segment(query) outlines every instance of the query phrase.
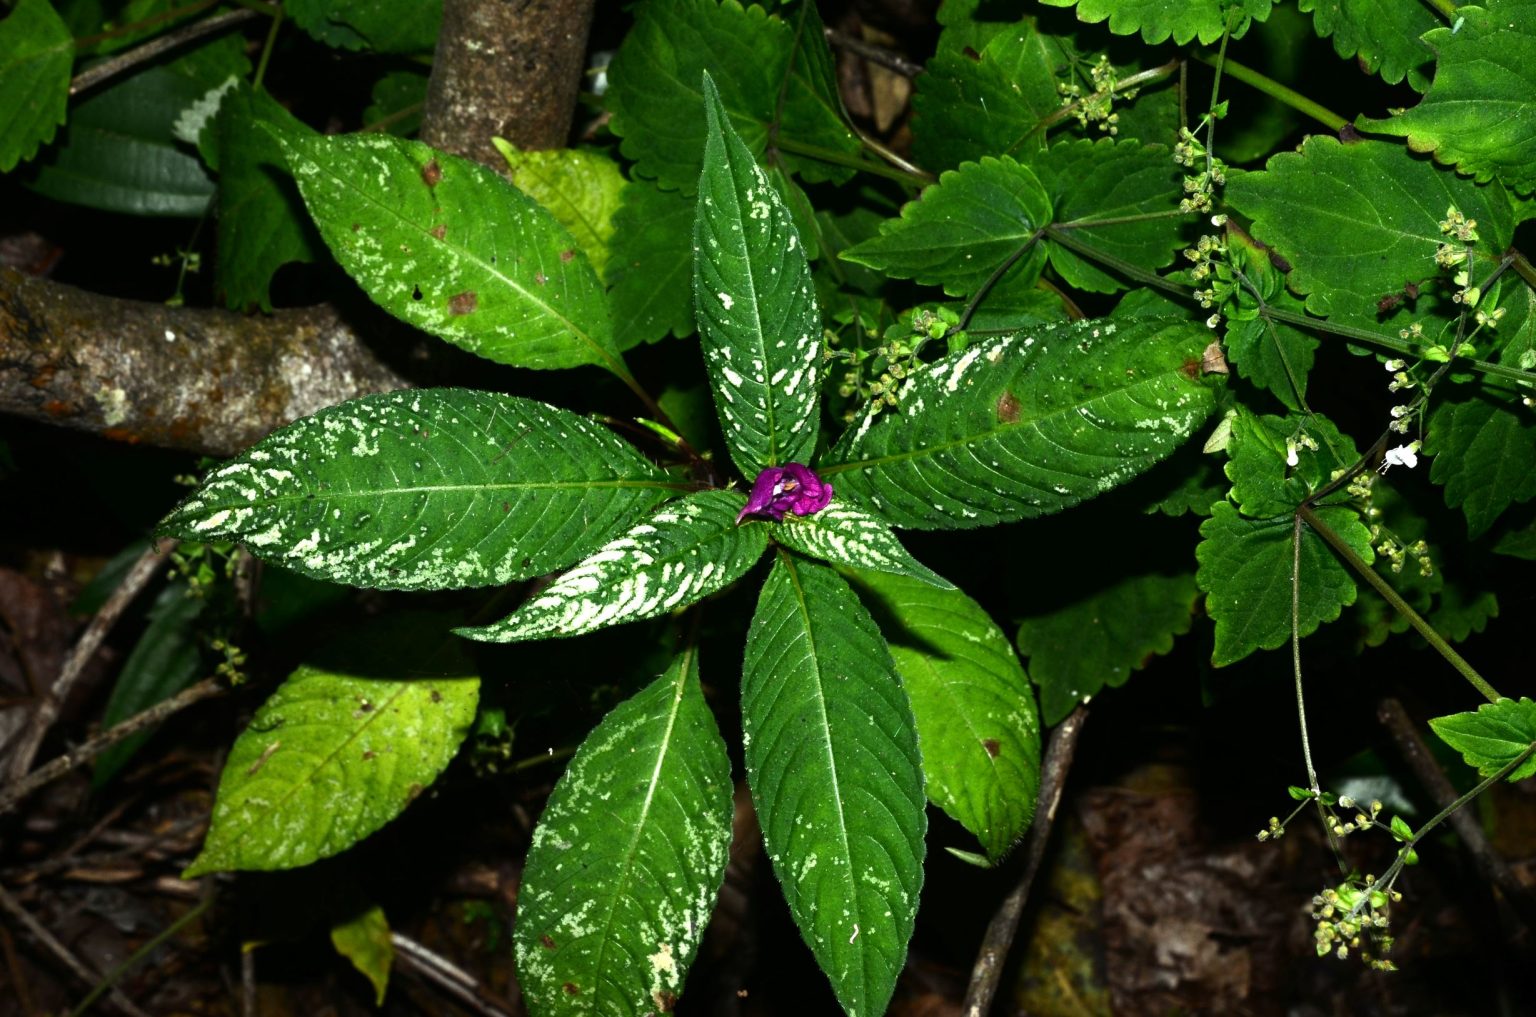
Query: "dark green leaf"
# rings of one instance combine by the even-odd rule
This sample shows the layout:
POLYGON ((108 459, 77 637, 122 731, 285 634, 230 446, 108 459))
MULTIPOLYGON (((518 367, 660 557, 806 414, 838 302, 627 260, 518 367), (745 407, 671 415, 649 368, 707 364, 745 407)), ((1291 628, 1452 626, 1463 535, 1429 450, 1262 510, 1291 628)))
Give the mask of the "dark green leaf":
POLYGON ((1443 487, 1447 506, 1463 510, 1471 537, 1481 536, 1510 504, 1536 497, 1536 423, 1530 409, 1515 403, 1505 403, 1492 396, 1474 396, 1440 401, 1430 415, 1426 451, 1433 456, 1430 479, 1443 487))
MULTIPOLYGON (((760 6, 743 7, 734 0, 651 0, 639 9, 634 25, 610 65, 607 100, 614 132, 623 138, 623 154, 636 161, 639 174, 656 179, 662 187, 691 193, 697 184, 706 131, 701 76, 707 69, 713 76, 734 127, 753 154, 763 153, 782 93, 784 116, 778 136, 781 142, 824 149, 844 158, 859 154, 859 141, 842 122, 834 82, 827 76, 825 55, 806 55, 826 45, 820 34, 767 14, 760 6)), ((846 169, 780 152, 786 163, 810 180, 844 180, 850 174, 846 169)))
POLYGON ((292 869, 345 850, 392 820, 439 775, 457 750, 475 715, 479 681, 439 617, 398 615, 351 634, 333 647, 336 660, 301 665, 265 702, 231 748, 220 781, 210 828, 201 852, 184 874, 184 878, 215 871, 292 869))
POLYGON ((1437 159, 1484 183, 1496 176, 1519 193, 1528 194, 1536 189, 1536 134, 1530 126, 1532 96, 1536 94, 1536 0, 1489 0, 1456 11, 1454 27, 1435 27, 1423 39, 1436 53, 1434 80, 1421 103, 1389 119, 1357 118, 1362 130, 1406 137, 1414 151, 1431 151, 1437 159))
POLYGON ((607 276, 610 304, 618 346, 623 349, 659 340, 670 334, 682 337, 694 332, 692 277, 693 263, 692 232, 696 215, 695 203, 676 192, 663 191, 649 182, 629 181, 623 188, 620 205, 614 215, 607 276))
POLYGON ((70 30, 46 0, 20 0, 0 24, 0 95, 5 97, 0 106, 0 172, 8 172, 37 153, 39 147, 53 138, 58 126, 65 121, 71 67, 74 59, 74 46, 70 30))
POLYGON ((731 763, 699 684, 697 654, 688 650, 654 683, 613 710, 589 735, 554 790, 534 836, 520 890, 514 940, 519 981, 533 1014, 634 1014, 669 1011, 680 994, 722 884, 732 832, 731 763))
POLYGON ((1195 38, 1205 44, 1217 42, 1230 25, 1232 37, 1241 37, 1247 30, 1252 20, 1265 21, 1273 4, 1273 0, 1042 0, 1046 5, 1060 7, 1075 6, 1078 19, 1092 24, 1108 20, 1110 30, 1117 35, 1130 35, 1139 32, 1145 42, 1155 44, 1171 37, 1182 46, 1195 38))
POLYGON ((426 99, 428 76, 419 70, 389 71, 375 82, 372 89, 370 105, 363 111, 363 123, 369 127, 387 120, 386 130, 393 135, 407 137, 418 133, 421 121, 421 111, 426 99))
POLYGON ((1418 3, 1405 4, 1389 0, 1299 0, 1299 10, 1313 13, 1314 26, 1319 37, 1331 37, 1336 52, 1343 58, 1357 57, 1360 65, 1369 73, 1379 73, 1385 81, 1394 85, 1406 78, 1415 90, 1423 92, 1430 82, 1425 69, 1433 54, 1420 37, 1442 24, 1430 4, 1418 3))
POLYGON ((1269 251, 1235 228, 1226 232, 1228 262, 1248 280, 1236 288, 1237 299, 1223 308, 1230 317, 1225 333, 1225 350, 1229 361, 1243 378, 1271 392, 1287 409, 1300 410, 1305 400, 1308 379, 1319 340, 1306 331, 1262 316, 1261 305, 1304 314, 1305 306, 1285 288, 1285 276, 1271 263, 1269 251))
POLYGON ((1312 493, 1329 482, 1336 471, 1353 465, 1359 456, 1351 440, 1322 415, 1291 418, 1256 415, 1240 406, 1231 428, 1231 437, 1226 449, 1231 457, 1224 471, 1232 483, 1231 500, 1252 519, 1288 515, 1312 493), (1315 451, 1304 444, 1309 440, 1319 446, 1315 451))
POLYGON ((764 588, 748 636, 742 681, 743 737, 748 778, 769 855, 793 917, 847 1014, 883 1014, 904 964, 923 879, 925 816, 922 766, 911 708, 885 643, 869 615, 844 581, 827 567, 780 555, 764 588))
POLYGON ((781 524, 773 529, 773 537, 777 542, 809 556, 839 565, 910 577, 942 589, 954 589, 953 585, 913 558, 901 545, 882 520, 858 509, 835 502, 813 515, 802 516, 787 515, 781 524))
POLYGON ((829 454, 821 474, 836 485, 837 493, 901 528, 970 528, 1034 517, 1063 509, 1119 485, 1166 456, 1204 421, 1216 403, 1212 385, 1199 376, 1200 355, 1209 338, 1205 329, 1185 320, 1148 318, 1122 322, 1105 321, 1041 328, 1030 333, 986 340, 913 374, 901 391, 899 407, 852 428, 829 454))
POLYGON ((939 589, 912 578, 866 571, 857 576, 857 585, 878 617, 917 723, 929 799, 978 837, 991 862, 997 863, 1028 829, 1035 810, 1039 780, 1040 724, 1029 682, 1005 634, 976 602, 957 589, 939 589))
POLYGON ((499 585, 567 566, 628 527, 641 513, 673 492, 669 480, 612 433, 574 414, 530 400, 478 391, 446 389, 382 394, 360 398, 289 424, 215 472, 160 525, 163 533, 196 540, 242 540, 255 553, 318 579, 384 588, 419 589, 499 585))
POLYGON ((526 367, 557 368, 595 363, 624 375, 600 282, 573 239, 549 213, 490 169, 419 143, 374 133, 329 137, 304 133, 278 135, 309 210, 334 256, 372 299, 405 321, 490 360, 526 367))
POLYGON ((964 162, 1005 154, 1029 160, 1029 153, 1044 147, 1048 138, 1042 122, 1060 109, 1063 101, 1058 88, 1069 68, 1062 56, 1063 39, 1039 32, 1033 17, 1019 21, 1014 31, 999 35, 975 56, 945 45, 928 61, 914 85, 914 155, 928 168, 953 168, 964 162))
POLYGON ((383 1006, 394 956, 394 947, 386 915, 381 907, 375 904, 332 926, 330 932, 332 943, 337 952, 348 959, 359 972, 367 978, 374 990, 376 1006, 383 1006))
POLYGON ((1147 575, 1130 577, 1088 597, 1045 614, 1024 619, 1018 631, 1018 648, 1029 660, 1030 675, 1040 689, 1042 718, 1047 725, 1059 724, 1076 706, 1106 687, 1119 687, 1127 681, 1132 671, 1143 668, 1155 654, 1167 654, 1173 647, 1174 637, 1190 631, 1192 611, 1198 592, 1193 575, 1173 576, 1147 575))
POLYGON ((600 278, 604 277, 609 255, 609 242, 613 232, 612 217, 619 206, 621 189, 626 185, 623 174, 612 158, 596 150, 570 148, 542 151, 521 151, 502 138, 492 138, 493 142, 507 162, 512 183, 550 212, 575 240, 600 278))
MULTIPOLYGON (((1511 763, 1536 742, 1536 703, 1526 696, 1517 700, 1508 698, 1482 705, 1476 710, 1430 719, 1429 724, 1442 741, 1463 755, 1464 760, 1483 776, 1490 776, 1511 763)), ((1532 755, 1506 778, 1512 783, 1536 775, 1536 755, 1532 755)))
POLYGON ((623 623, 648 618, 691 604, 733 583, 759 560, 768 543, 768 525, 761 523, 736 524, 736 516, 746 500, 737 492, 703 491, 668 504, 620 538, 607 543, 509 616, 487 627, 456 629, 459 635, 479 641, 508 642, 577 635, 623 623))
POLYGON ((305 32, 326 45, 348 49, 370 48, 381 53, 429 53, 435 44, 442 16, 442 0, 287 0, 283 9, 305 32))
POLYGON ((811 460, 819 431, 821 328, 805 253, 786 209, 752 156, 728 122, 712 82, 705 77, 708 130, 694 235, 695 315, 719 417, 732 459, 748 481, 766 467, 811 460))

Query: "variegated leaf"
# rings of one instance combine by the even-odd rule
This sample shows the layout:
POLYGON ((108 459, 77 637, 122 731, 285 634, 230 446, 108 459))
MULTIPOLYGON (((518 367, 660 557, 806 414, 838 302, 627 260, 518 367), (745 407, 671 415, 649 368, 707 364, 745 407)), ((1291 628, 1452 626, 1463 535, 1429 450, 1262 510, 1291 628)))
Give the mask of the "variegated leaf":
POLYGON ((954 589, 953 584, 924 566, 910 555, 881 520, 859 509, 835 502, 820 511, 806 516, 788 515, 774 531, 774 540, 796 551, 835 564, 911 577, 943 589, 954 589))
POLYGON ((767 523, 753 522, 737 525, 735 517, 745 501, 739 493, 715 490, 696 493, 667 505, 620 538, 605 545, 507 618, 488 626, 455 630, 464 637, 485 642, 510 642, 575 635, 654 616, 704 598, 739 578, 760 558, 768 543, 767 523))

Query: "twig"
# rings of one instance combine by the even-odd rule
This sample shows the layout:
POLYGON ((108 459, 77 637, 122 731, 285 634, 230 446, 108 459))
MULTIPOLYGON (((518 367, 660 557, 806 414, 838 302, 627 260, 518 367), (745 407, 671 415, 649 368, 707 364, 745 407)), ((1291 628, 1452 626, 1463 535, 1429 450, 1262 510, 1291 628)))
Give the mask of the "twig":
POLYGON ((157 37, 141 45, 92 66, 74 77, 70 83, 69 95, 73 96, 129 69, 204 36, 228 29, 258 16, 257 10, 241 9, 210 17, 157 37))
MULTIPOLYGON (((73 973, 88 985, 94 986, 101 980, 101 976, 93 971, 54 936, 32 915, 21 904, 7 889, 0 885, 0 906, 18 921, 48 950, 73 973)), ((148 1015, 119 990, 113 987, 109 992, 110 997, 119 1008, 133 1017, 148 1017, 148 1015)))
POLYGON ((391 932, 391 940, 397 951, 397 958, 419 974, 431 981, 484 1017, 512 1017, 512 1007, 484 989, 476 979, 440 955, 398 932, 391 932))
POLYGON ((154 725, 185 708, 224 691, 223 687, 216 679, 206 679, 97 735, 13 783, 0 792, 0 814, 4 813, 36 789, 62 776, 74 767, 92 759, 107 749, 139 731, 154 725))
MULTIPOLYGON (((1520 881, 1503 857, 1494 850, 1475 814, 1464 809, 1451 814, 1448 821, 1455 830, 1480 873, 1497 887, 1526 928, 1536 931, 1536 898, 1520 881)), ((1386 698, 1378 704, 1378 719, 1391 733, 1406 761, 1437 806, 1444 808, 1456 800, 1457 792, 1438 765, 1400 702, 1394 698, 1386 698)))
POLYGON ((172 540, 159 547, 153 543, 134 564, 119 586, 109 597, 91 621, 66 660, 52 689, 41 698, 27 728, 18 741, 9 763, 9 775, 12 780, 20 780, 29 770, 48 731, 78 679, 106 636, 127 606, 156 574, 176 545, 172 540))
POLYGON ((254 949, 242 948, 240 965, 241 969, 241 1017, 258 1017, 258 998, 254 949))
POLYGON ((875 45, 836 29, 825 28, 825 37, 832 46, 847 51, 909 78, 914 78, 924 70, 923 66, 894 51, 875 45))
POLYGON ((962 1011, 965 1017, 983 1017, 991 1005, 1033 881, 1045 852, 1081 730, 1088 714, 1087 707, 1079 706, 1052 732, 1042 764, 1038 806, 1027 844, 1023 874, 990 921, 974 966, 962 1011))

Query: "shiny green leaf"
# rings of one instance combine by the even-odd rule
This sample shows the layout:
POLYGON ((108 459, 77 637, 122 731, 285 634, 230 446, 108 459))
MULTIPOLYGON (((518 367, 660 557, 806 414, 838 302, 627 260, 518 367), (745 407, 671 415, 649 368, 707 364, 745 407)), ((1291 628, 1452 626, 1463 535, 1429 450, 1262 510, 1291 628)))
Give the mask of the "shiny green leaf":
POLYGON ((9 172, 19 163, 35 156, 39 147, 52 139, 59 125, 65 122, 71 68, 74 58, 74 43, 69 29, 47 0, 20 0, 0 24, 0 95, 5 97, 0 106, 0 172, 9 172))
MULTIPOLYGON (((1505 698, 1493 703, 1485 703, 1476 710, 1430 719, 1429 724, 1442 741, 1463 755, 1464 760, 1485 776, 1490 776, 1511 763, 1536 742, 1536 703, 1526 696, 1517 700, 1505 698)), ((1506 778, 1512 783, 1536 775, 1536 755, 1532 755, 1506 778)))

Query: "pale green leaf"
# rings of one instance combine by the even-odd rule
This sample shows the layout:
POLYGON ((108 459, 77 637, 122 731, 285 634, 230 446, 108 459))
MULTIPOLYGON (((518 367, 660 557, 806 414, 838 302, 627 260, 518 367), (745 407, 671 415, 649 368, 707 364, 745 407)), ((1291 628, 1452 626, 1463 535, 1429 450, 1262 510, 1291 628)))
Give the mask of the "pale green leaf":
POLYGON ((1314 27, 1319 37, 1332 39, 1335 50, 1341 58, 1356 58, 1365 71, 1378 74, 1388 83, 1395 84, 1406 78, 1414 89, 1421 92, 1428 86, 1427 66, 1433 55, 1421 38, 1426 32, 1443 24, 1429 3, 1402 3, 1397 0, 1299 0, 1299 10, 1313 14, 1314 27))
POLYGON ((801 553, 838 565, 910 577, 941 589, 954 589, 953 585, 916 560, 909 554, 882 520, 859 509, 835 501, 818 512, 805 516, 788 515, 772 532, 775 541, 801 553))
POLYGON ((914 373, 902 388, 897 408, 868 418, 845 434, 817 470, 846 498, 900 528, 970 528, 1034 517, 1060 510, 1116 487, 1168 455, 1206 419, 1216 403, 1212 382, 1200 377, 1200 354, 1209 341, 1208 331, 1187 319, 1147 318, 1043 327, 1030 332, 983 341, 914 373))
POLYGON ((667 478, 611 432, 575 414, 526 399, 476 391, 447 389, 379 394, 350 401, 284 427, 232 461, 220 467, 160 525, 161 533, 202 541, 222 539, 242 541, 253 553, 315 578, 381 588, 420 589, 499 585, 566 566, 622 531, 651 506, 675 492, 667 478))
POLYGON ((797 925, 849 1017, 877 1017, 885 1011, 905 961, 923 879, 925 817, 922 767, 911 708, 886 645, 873 621, 845 582, 827 567, 780 555, 764 587, 747 639, 742 688, 743 737, 748 778, 769 856, 797 925))
POLYGON ((606 278, 609 284, 609 301, 619 349, 657 341, 670 334, 681 337, 694 332, 692 235, 696 213, 695 203, 676 192, 664 191, 649 182, 627 181, 621 195, 621 203, 613 218, 614 229, 606 278))
POLYGON ((622 172, 612 158, 599 151, 573 148, 538 151, 523 151, 501 137, 491 141, 508 163, 510 180, 523 192, 549 211, 576 241, 599 277, 604 278, 609 255, 609 243, 614 231, 612 219, 620 203, 620 194, 625 182, 622 172))
POLYGON ((1244 35, 1253 20, 1265 21, 1273 4, 1273 0, 1042 0, 1046 5, 1060 7, 1075 6, 1078 19, 1088 23, 1108 21, 1111 32, 1120 35, 1139 34, 1149 44, 1161 43, 1171 36, 1176 43, 1183 45, 1197 38, 1203 45, 1217 42, 1229 27, 1234 38, 1244 35))
POLYGON ((394 960, 394 947, 386 915, 381 907, 375 904, 333 925, 330 931, 331 941, 338 953, 347 958, 362 975, 367 978, 374 990, 376 1006, 382 1006, 386 995, 390 971, 394 960))
POLYGON ((754 565, 768 545, 768 525, 760 522, 738 525, 735 517, 746 501, 739 493, 706 490, 667 504, 621 537, 607 543, 507 617, 489 626, 456 630, 459 635, 482 642, 509 642, 576 635, 658 615, 693 603, 731 584, 754 565))
POLYGON ((1490 394, 1439 400, 1430 414, 1425 451, 1434 457, 1429 478, 1443 487, 1447 506, 1461 509, 1466 516, 1469 536, 1481 536, 1509 505, 1536 497, 1536 418, 1531 409, 1512 401, 1507 403, 1490 394))
POLYGON ((1357 118, 1361 130, 1405 137, 1413 150, 1433 152, 1436 159, 1483 183, 1496 176, 1519 193, 1529 194, 1536 189, 1536 131, 1532 124, 1532 97, 1536 95, 1536 0, 1484 0, 1482 4, 1457 7, 1454 27, 1438 26, 1423 37, 1436 56, 1434 80, 1420 104, 1388 119, 1357 118))
POLYGON ((278 135, 309 210, 337 261, 378 304, 404 321, 488 359, 524 367, 557 368, 596 363, 624 376, 600 282, 571 237, 548 212, 487 167, 418 143, 377 133, 329 137, 295 132, 278 135))
MULTIPOLYGON (((1506 698, 1482 705, 1476 710, 1430 719, 1429 724, 1442 741, 1463 755, 1464 760, 1485 776, 1490 776, 1511 763, 1536 742, 1536 703, 1526 696, 1517 700, 1506 698)), ((1506 777, 1512 783, 1536 775, 1536 755, 1532 755, 1506 777)))
POLYGON ((908 577, 863 571, 855 582, 875 613, 912 706, 921 745, 928 798, 978 838, 992 864, 998 862, 1028 829, 1036 808, 1041 746, 1040 724, 1030 683, 1005 634, 976 602, 957 589, 940 589, 908 577))
POLYGON ((71 68, 74 58, 74 43, 69 29, 47 0, 20 0, 0 24, 0 96, 6 97, 0 105, 0 172, 8 172, 37 153, 38 148, 52 139, 59 125, 65 122, 71 68))
POLYGON ((479 681, 440 617, 397 615, 339 640, 323 660, 299 666, 265 702, 228 752, 203 849, 184 874, 184 879, 215 871, 289 869, 337 854, 386 825, 435 780, 455 754, 475 715, 479 681))
POLYGON ((733 817, 731 763, 699 684, 697 654, 690 650, 679 656, 665 674, 611 712, 588 736, 557 785, 535 831, 520 889, 513 941, 519 980, 532 1014, 639 1014, 672 1010, 716 902, 728 858, 733 817))
POLYGON ((749 481, 765 468, 792 462, 807 463, 814 453, 819 429, 819 373, 822 359, 821 327, 805 252, 783 202, 728 121, 711 79, 704 77, 708 127, 694 236, 695 318, 722 428, 733 461, 749 481))

